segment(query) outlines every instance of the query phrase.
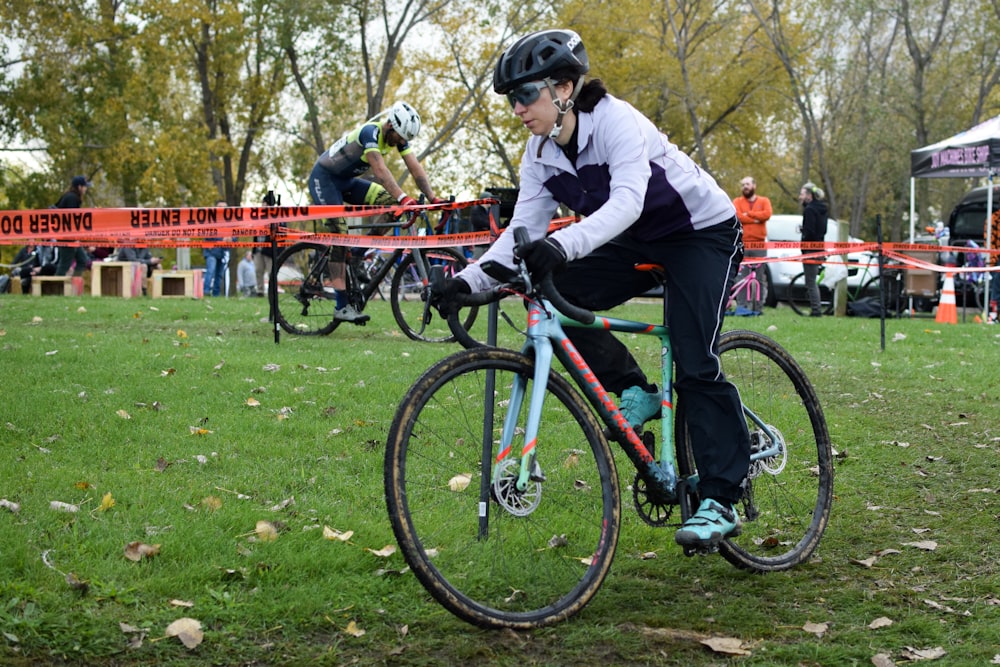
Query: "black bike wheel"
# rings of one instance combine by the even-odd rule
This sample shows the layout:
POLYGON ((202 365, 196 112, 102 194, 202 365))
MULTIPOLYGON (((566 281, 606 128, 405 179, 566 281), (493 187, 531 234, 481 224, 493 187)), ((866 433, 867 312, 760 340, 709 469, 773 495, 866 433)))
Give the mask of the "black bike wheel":
MULTIPOLYGON (((720 340, 720 353, 725 376, 739 389, 750 433, 752 455, 777 445, 778 453, 752 462, 742 501, 737 505, 743 525, 742 534, 725 540, 720 546, 720 554, 739 568, 762 572, 786 570, 807 560, 816 549, 828 522, 833 495, 832 448, 824 416, 812 386, 794 359, 774 341, 756 332, 730 330, 720 340)), ((698 469, 686 428, 682 399, 677 406, 677 447, 679 472, 685 480, 698 469)), ((697 495, 693 494, 687 507, 685 518, 697 505, 697 495)))
POLYGON ((277 281, 271 283, 269 290, 272 302, 277 304, 275 319, 287 333, 299 335, 326 335, 333 331, 339 323, 334 320, 335 302, 332 284, 326 269, 328 246, 316 243, 297 243, 280 252, 276 262, 277 281))
MULTIPOLYGON (((787 300, 793 311, 800 315, 809 315, 811 311, 811 306, 805 284, 804 273, 798 273, 789 283, 787 295, 787 300)), ((821 284, 819 286, 820 298, 820 311, 826 315, 832 314, 834 309, 833 292, 827 287, 821 284)))
POLYGON ((483 347, 457 352, 428 369, 409 390, 396 413, 387 438, 384 478, 389 518, 404 557, 423 586, 442 605, 463 620, 484 628, 530 629, 561 621, 580 611, 597 592, 609 570, 617 543, 620 519, 619 485, 611 450, 591 409, 570 382, 553 372, 549 377, 536 449, 522 441, 529 400, 513 401, 510 391, 516 379, 526 380, 530 394, 533 360, 511 350, 483 347), (522 453, 536 456, 537 471, 523 492, 514 487, 522 453), (519 408, 513 445, 505 453, 498 450, 505 414, 519 408))
MULTIPOLYGON (((455 340, 446 321, 427 302, 428 284, 417 269, 417 260, 412 253, 402 258, 395 269, 390 292, 390 302, 394 318, 405 335, 414 340, 429 342, 451 342, 455 340)), ((432 248, 422 250, 421 255, 428 271, 431 265, 442 265, 446 277, 451 277, 467 265, 467 261, 462 253, 450 248, 432 248)), ((477 315, 477 308, 462 309, 463 327, 467 330, 473 326, 477 315)))

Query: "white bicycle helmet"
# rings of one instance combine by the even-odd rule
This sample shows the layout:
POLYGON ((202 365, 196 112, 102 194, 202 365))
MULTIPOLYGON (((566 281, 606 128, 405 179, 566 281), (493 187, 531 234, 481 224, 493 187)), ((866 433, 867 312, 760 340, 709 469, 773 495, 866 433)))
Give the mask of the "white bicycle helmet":
POLYGON ((394 130, 408 142, 413 140, 419 133, 421 126, 421 122, 420 117, 416 110, 406 102, 400 101, 393 104, 389 112, 388 119, 392 124, 394 130))

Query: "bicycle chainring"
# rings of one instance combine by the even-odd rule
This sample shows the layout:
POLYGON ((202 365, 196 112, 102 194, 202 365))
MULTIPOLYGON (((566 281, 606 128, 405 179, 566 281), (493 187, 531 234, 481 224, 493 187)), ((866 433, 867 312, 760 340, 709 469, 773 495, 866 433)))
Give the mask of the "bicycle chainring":
POLYGON ((522 492, 517 489, 516 484, 520 470, 520 461, 512 457, 506 459, 500 463, 496 476, 492 483, 492 495, 497 504, 514 516, 526 516, 532 513, 540 504, 542 492, 541 482, 535 481, 529 481, 527 488, 522 492))
POLYGON ((668 525, 675 505, 669 499, 657 497, 661 494, 650 494, 647 482, 637 473, 632 486, 634 505, 639 516, 647 524, 654 527, 662 527, 668 525))

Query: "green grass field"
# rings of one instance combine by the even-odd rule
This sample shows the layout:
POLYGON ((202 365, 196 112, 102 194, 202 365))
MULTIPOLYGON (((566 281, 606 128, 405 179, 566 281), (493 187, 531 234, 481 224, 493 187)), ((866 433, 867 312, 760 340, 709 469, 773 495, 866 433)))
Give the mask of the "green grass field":
MULTIPOLYGON (((406 570, 386 516, 382 482, 383 444, 397 404, 421 371, 457 347, 415 343, 397 331, 386 303, 371 303, 372 322, 366 327, 342 326, 328 338, 274 337, 264 299, 171 300, 8 296, 0 298, 0 444, 0 664, 173 665, 439 665, 870 665, 879 654, 897 664, 942 654, 937 665, 1000 664, 1000 454, 1000 326, 936 324, 933 319, 889 320, 882 352, 878 320, 800 318, 784 308, 727 323, 766 332, 793 353, 817 387, 837 453, 835 499, 829 527, 812 561, 790 572, 760 576, 738 571, 719 557, 685 558, 673 542, 673 531, 643 525, 625 497, 620 545, 612 572, 591 605, 567 623, 527 633, 489 632, 464 624, 440 608, 406 570), (713 638, 736 640, 733 654, 702 643, 713 638), (170 625, 184 617, 198 621, 199 632, 170 625)), ((615 312, 638 320, 659 318, 659 306, 638 303, 615 312)), ((659 350, 633 343, 643 362, 656 363, 659 350)), ((624 455, 617 462, 624 484, 632 481, 624 455)))

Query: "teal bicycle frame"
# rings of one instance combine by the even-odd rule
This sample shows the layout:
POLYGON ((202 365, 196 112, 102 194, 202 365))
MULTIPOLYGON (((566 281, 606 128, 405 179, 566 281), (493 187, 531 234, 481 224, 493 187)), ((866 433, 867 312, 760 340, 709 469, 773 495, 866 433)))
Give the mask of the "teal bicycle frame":
MULTIPOLYGON (((668 327, 615 318, 597 316, 593 324, 584 324, 558 313, 548 301, 529 303, 527 339, 521 352, 534 358, 534 373, 516 488, 523 493, 531 482, 544 480, 543 474, 535 464, 535 450, 547 380, 554 355, 566 367, 588 400, 611 430, 611 435, 622 447, 639 473, 650 485, 671 502, 678 502, 681 485, 677 467, 677 457, 674 445, 674 411, 672 382, 673 356, 668 327), (630 426, 614 401, 565 333, 563 326, 656 336, 661 343, 661 385, 662 389, 659 448, 655 443, 643 441, 630 426)), ((519 377, 514 380, 509 402, 510 410, 505 416, 499 452, 493 464, 493 477, 499 477, 501 464, 509 456, 526 390, 527 377, 519 377)), ((773 430, 744 405, 744 415, 757 426, 768 443, 766 447, 754 447, 750 462, 778 455, 781 449, 773 430)), ((682 481, 691 493, 697 490, 698 476, 694 473, 682 481)), ((491 386, 486 395, 493 395, 491 386)))

